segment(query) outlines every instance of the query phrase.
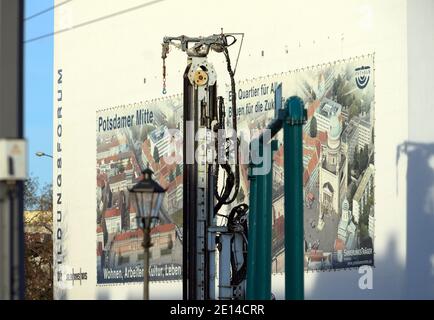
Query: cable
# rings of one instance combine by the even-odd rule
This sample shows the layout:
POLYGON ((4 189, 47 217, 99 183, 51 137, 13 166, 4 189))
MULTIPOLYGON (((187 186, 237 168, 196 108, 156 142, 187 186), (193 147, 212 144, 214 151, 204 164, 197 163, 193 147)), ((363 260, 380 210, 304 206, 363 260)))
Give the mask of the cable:
MULTIPOLYGON (((239 192, 240 182, 239 159, 239 147, 238 138, 236 136, 236 140, 234 145, 235 159, 235 176, 228 162, 220 166, 225 170, 227 177, 222 191, 219 195, 216 184, 215 187, 214 194, 218 201, 214 208, 216 214, 220 210, 222 206, 230 204, 234 202, 239 192), (234 191, 232 198, 228 200, 233 189, 234 191)), ((232 110, 232 127, 236 135, 237 129, 236 102, 236 91, 235 86, 234 71, 232 70, 230 56, 227 48, 236 42, 236 38, 230 35, 223 38, 224 39, 223 52, 225 56, 227 64, 227 70, 229 74, 231 82, 232 110), (227 42, 227 37, 231 37, 233 40, 229 45, 227 42)), ((219 165, 216 165, 215 176, 218 177, 219 170, 219 165)), ((222 109, 223 103, 223 99, 219 99, 219 108, 222 109)), ((225 119, 219 119, 220 123, 224 123, 225 119)))
POLYGON ((37 17, 50 11, 54 10, 59 7, 64 5, 74 0, 66 0, 63 2, 59 3, 41 11, 34 14, 30 16, 24 18, 24 21, 27 21, 37 17))
POLYGON ((218 199, 218 203, 214 206, 215 213, 219 213, 218 212, 224 204, 226 204, 231 203, 227 201, 231 193, 234 186, 234 175, 229 164, 224 164, 220 166, 226 171, 226 173, 228 176, 226 180, 226 184, 221 196, 217 194, 215 194, 216 198, 218 199))
MULTIPOLYGON (((237 129, 237 123, 236 100, 236 91, 235 86, 234 71, 232 70, 230 58, 227 47, 224 47, 224 54, 226 58, 227 64, 227 69, 229 73, 231 82, 232 108, 232 127, 236 135, 237 129)), ((235 188, 234 193, 231 199, 223 204, 229 204, 233 202, 236 198, 238 194, 240 182, 239 167, 239 149, 238 140, 236 136, 235 147, 235 188)))
POLYGON ((239 60, 240 54, 242 49, 244 37, 244 33, 241 33, 242 38, 241 39, 240 47, 238 53, 236 63, 234 69, 234 75, 236 72, 239 60))
POLYGON ((72 26, 39 36, 29 39, 24 41, 24 43, 29 43, 33 42, 52 36, 68 31, 80 28, 91 24, 112 18, 127 13, 140 9, 144 7, 159 3, 159 2, 166 1, 164 0, 155 0, 140 5, 123 10, 104 16, 91 20, 72 26))
POLYGON ((228 230, 235 233, 239 233, 243 235, 243 262, 239 269, 237 267, 237 258, 233 249, 231 252, 231 265, 232 273, 231 284, 236 286, 246 279, 247 271, 247 259, 248 233, 247 212, 250 207, 246 204, 240 204, 232 209, 228 217, 228 230))

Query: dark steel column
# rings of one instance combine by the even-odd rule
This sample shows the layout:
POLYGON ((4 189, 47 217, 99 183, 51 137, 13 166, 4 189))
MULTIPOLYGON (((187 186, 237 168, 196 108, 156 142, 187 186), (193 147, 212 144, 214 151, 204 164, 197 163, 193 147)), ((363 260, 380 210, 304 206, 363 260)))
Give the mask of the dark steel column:
MULTIPOLYGON (((0 138, 23 138, 23 106, 22 102, 23 40, 23 0, 0 1, 0 138)), ((24 250, 23 203, 23 182, 0 182, 0 300, 15 299, 24 299, 24 250)))
MULTIPOLYGON (((184 139, 183 146, 183 299, 187 300, 194 299, 195 295, 196 281, 196 276, 195 272, 196 268, 196 239, 196 199, 195 194, 197 187, 197 181, 195 163, 187 163, 187 141, 190 137, 187 136, 187 121, 194 121, 195 117, 194 108, 191 107, 193 103, 193 88, 188 78, 188 72, 191 65, 188 65, 184 74, 184 89, 183 94, 184 108, 183 135, 184 139)), ((196 144, 193 137, 192 143, 196 144)))

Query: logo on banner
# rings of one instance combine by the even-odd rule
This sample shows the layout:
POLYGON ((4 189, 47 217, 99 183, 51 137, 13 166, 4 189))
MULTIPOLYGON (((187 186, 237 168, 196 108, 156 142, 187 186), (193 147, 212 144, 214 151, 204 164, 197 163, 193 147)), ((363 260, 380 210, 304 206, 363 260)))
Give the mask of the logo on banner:
POLYGON ((76 284, 81 286, 83 281, 88 279, 88 272, 83 272, 81 268, 77 269, 66 265, 62 265, 57 267, 55 271, 55 279, 58 281, 55 281, 55 286, 59 289, 63 290, 67 290, 72 289, 76 284))
POLYGON ((362 66, 355 69, 355 78, 357 86, 359 89, 363 89, 368 85, 370 78, 370 66, 362 66))

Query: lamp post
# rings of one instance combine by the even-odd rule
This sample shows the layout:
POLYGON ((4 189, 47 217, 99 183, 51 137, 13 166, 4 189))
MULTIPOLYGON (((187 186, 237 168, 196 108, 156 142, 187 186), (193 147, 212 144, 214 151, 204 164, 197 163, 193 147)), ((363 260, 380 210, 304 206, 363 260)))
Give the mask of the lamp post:
POLYGON ((130 194, 131 193, 136 204, 137 214, 138 226, 143 229, 144 264, 144 300, 149 300, 149 249, 152 245, 151 242, 150 233, 151 225, 158 220, 158 217, 165 191, 157 182, 152 179, 153 171, 148 168, 142 171, 143 176, 142 180, 129 189, 130 194))
POLYGON ((46 157, 53 158, 53 156, 40 151, 39 151, 34 154, 39 157, 44 157, 44 156, 46 157))

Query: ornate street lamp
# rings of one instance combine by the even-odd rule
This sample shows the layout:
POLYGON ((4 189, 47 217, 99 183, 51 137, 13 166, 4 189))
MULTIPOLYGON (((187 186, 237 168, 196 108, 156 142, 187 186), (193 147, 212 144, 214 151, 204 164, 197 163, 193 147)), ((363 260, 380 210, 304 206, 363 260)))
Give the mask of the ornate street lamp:
POLYGON ((160 186, 157 182, 152 179, 153 171, 148 168, 142 171, 143 176, 142 180, 129 189, 133 199, 136 203, 138 226, 143 229, 144 236, 143 240, 144 254, 144 300, 149 300, 149 249, 152 245, 151 242, 150 233, 151 225, 157 221, 159 217, 159 213, 164 195, 166 190, 160 186))

